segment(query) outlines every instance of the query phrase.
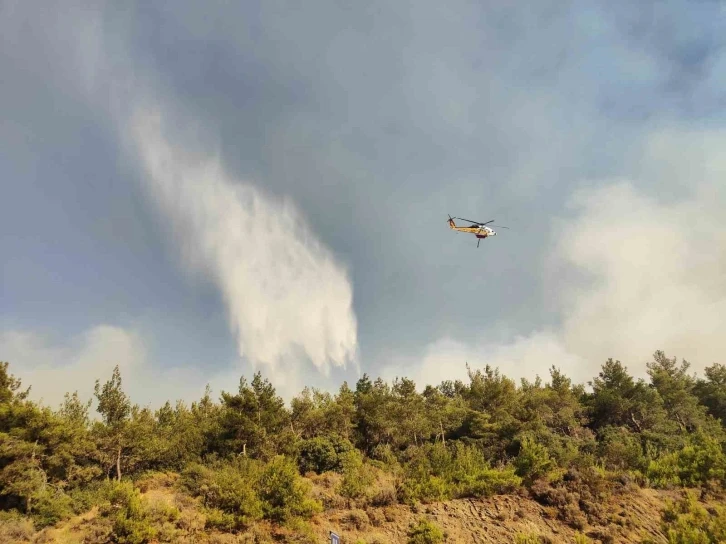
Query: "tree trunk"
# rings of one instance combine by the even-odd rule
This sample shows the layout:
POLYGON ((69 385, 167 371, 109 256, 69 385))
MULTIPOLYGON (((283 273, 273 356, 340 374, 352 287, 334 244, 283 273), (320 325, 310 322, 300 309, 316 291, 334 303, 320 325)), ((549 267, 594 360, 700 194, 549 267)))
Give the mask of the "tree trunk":
POLYGON ((631 411, 630 416, 630 418, 636 429, 638 433, 642 432, 642 429, 640 424, 635 418, 633 413, 631 411))
POLYGON ((443 431, 443 428, 442 422, 440 419, 440 426, 442 442, 445 447, 444 429, 443 431))
POLYGON ((116 461, 116 465, 117 481, 121 481, 121 457, 122 449, 123 448, 119 447, 117 453, 116 461))
POLYGON ((242 452, 244 457, 246 457, 246 443, 244 443, 243 446, 243 452, 242 452))
POLYGON ((687 430, 687 427, 680 414, 675 414, 675 418, 678 424, 681 431, 683 431, 687 430))

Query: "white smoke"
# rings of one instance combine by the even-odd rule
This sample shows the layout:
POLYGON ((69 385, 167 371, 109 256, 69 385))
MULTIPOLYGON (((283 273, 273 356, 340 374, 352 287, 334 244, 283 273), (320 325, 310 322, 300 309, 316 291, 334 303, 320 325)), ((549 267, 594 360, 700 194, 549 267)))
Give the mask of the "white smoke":
POLYGON ((443 379, 466 379, 465 361, 477 369, 489 364, 511 378, 548 376, 548 369, 554 365, 580 384, 593 378, 608 358, 620 359, 636 377, 646 377, 646 364, 656 349, 689 361, 697 374, 715 362, 723 363, 726 352, 726 329, 722 316, 726 315, 726 205, 726 162, 721 151, 726 144, 726 133, 671 131, 652 134, 639 164, 633 165, 634 179, 612 181, 578 191, 569 201, 575 217, 553 221, 550 257, 543 270, 544 285, 560 317, 558 326, 514 338, 506 344, 486 340, 487 330, 482 329, 482 341, 472 345, 449 338, 441 339, 427 346, 422 360, 399 358, 386 370, 386 376, 407 375, 421 384, 437 384, 443 379))
POLYGON ((136 115, 131 124, 132 133, 147 175, 146 184, 161 213, 171 222, 177 233, 177 240, 188 264, 209 274, 219 286, 228 309, 230 326, 238 340, 238 352, 255 365, 268 365, 270 371, 283 375, 294 369, 288 367, 303 357, 308 359, 326 375, 331 366, 342 366, 356 359, 357 325, 352 306, 352 287, 346 271, 314 236, 304 218, 289 201, 277 201, 254 186, 231 179, 214 157, 204 157, 173 145, 163 135, 161 116, 156 112, 142 111, 136 115))
POLYGON ((159 78, 151 62, 135 57, 128 37, 134 35, 121 18, 112 24, 104 18, 108 2, 91 9, 74 1, 40 11, 21 1, 9 5, 8 20, 0 19, 0 25, 14 41, 24 36, 16 29, 39 23, 44 29, 32 43, 37 43, 43 55, 59 62, 48 62, 49 69, 69 90, 79 93, 100 118, 114 126, 124 143, 132 143, 126 159, 142 164, 144 187, 176 236, 172 242, 186 265, 212 279, 219 288, 228 311, 229 325, 237 340, 239 355, 255 366, 265 366, 274 376, 275 385, 292 381, 303 364, 311 365, 328 375, 329 369, 357 361, 357 321, 353 309, 353 289, 346 270, 320 241, 292 202, 266 195, 256 180, 235 180, 223 169, 215 156, 205 156, 197 146, 181 146, 162 135, 162 120, 188 123, 191 117, 188 111, 180 111, 173 90, 159 78))
POLYGON ((74 337, 57 339, 32 330, 10 330, 0 333, 0 350, 4 359, 10 362, 10 372, 22 380, 23 390, 30 385, 32 398, 54 408, 59 407, 65 393, 77 392, 84 401, 92 398, 95 379, 105 381, 110 378, 114 366, 118 365, 125 383, 124 388, 132 391, 132 399, 137 390, 134 384, 143 384, 142 374, 148 370, 146 348, 141 338, 135 331, 111 325, 97 325, 74 337), (126 378, 133 376, 131 389, 126 386, 126 378))
MULTIPOLYGON (((178 399, 189 403, 201 399, 208 384, 214 394, 227 390, 239 380, 239 373, 232 368, 214 370, 184 366, 158 366, 150 356, 148 332, 140 333, 141 327, 122 327, 104 324, 93 326, 75 336, 49 335, 33 329, 16 329, 0 332, 0 352, 3 360, 10 362, 10 373, 22 380, 22 388, 31 387, 30 398, 56 409, 62 402, 65 393, 77 392, 83 401, 94 400, 94 386, 96 379, 103 383, 111 378, 114 366, 118 366, 123 380, 123 388, 133 403, 157 408, 167 401, 173 402, 178 399)), ((91 411, 91 417, 97 417, 94 404, 91 411)))
POLYGON ((561 286, 562 340, 567 350, 599 365, 608 357, 619 358, 640 374, 644 373, 644 364, 657 349, 692 361, 694 371, 723 360, 726 349, 726 329, 720 316, 726 315, 726 225, 726 193, 723 181, 726 165, 721 150, 726 142, 726 133, 671 131, 653 134, 638 169, 642 185, 657 188, 650 193, 638 188, 631 182, 621 181, 579 193, 572 199, 578 216, 567 224, 555 248, 555 254, 562 267, 572 267, 590 278, 585 287, 561 286))

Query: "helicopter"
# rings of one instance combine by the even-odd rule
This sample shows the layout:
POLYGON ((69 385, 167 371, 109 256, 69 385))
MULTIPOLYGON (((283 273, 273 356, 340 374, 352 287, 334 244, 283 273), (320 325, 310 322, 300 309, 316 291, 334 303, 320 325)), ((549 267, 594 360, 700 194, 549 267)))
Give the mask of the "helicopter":
MULTIPOLYGON (((495 236, 497 232, 487 225, 493 222, 494 220, 483 222, 474 221, 458 217, 453 218, 449 215, 448 223, 451 229, 461 232, 474 234, 478 240, 476 245, 478 249, 481 240, 491 236, 495 236), (454 219, 459 219, 471 223, 471 226, 456 226, 454 219)), ((508 229, 508 227, 501 226, 497 226, 497 228, 504 228, 508 229)))

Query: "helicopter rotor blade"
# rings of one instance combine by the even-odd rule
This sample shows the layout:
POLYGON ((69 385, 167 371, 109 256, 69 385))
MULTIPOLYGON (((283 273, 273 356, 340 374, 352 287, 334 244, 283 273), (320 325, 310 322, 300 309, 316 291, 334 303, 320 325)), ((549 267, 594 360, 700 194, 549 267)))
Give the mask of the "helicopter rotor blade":
POLYGON ((492 220, 485 222, 474 221, 459 217, 455 218, 458 219, 460 219, 474 224, 482 226, 492 222, 495 220, 492 220))

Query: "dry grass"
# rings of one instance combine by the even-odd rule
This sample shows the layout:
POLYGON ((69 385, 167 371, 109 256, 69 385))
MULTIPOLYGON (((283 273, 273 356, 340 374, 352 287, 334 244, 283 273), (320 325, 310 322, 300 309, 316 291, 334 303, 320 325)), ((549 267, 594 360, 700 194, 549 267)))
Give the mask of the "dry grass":
MULTIPOLYGON (((153 475, 140 481, 150 508, 166 526, 157 526, 160 531, 158 542, 214 544, 271 544, 275 542, 305 544, 326 541, 331 530, 341 535, 346 542, 372 544, 405 542, 409 525, 422 518, 430 519, 449 535, 448 542, 476 542, 487 544, 515 542, 517 535, 537 535, 541 542, 574 543, 578 529, 593 542, 638 542, 644 534, 656 542, 667 542, 660 531, 660 513, 667 499, 675 498, 678 493, 645 489, 627 490, 610 496, 598 516, 585 516, 584 526, 576 527, 564 520, 557 507, 540 504, 531 498, 518 495, 500 495, 480 500, 455 500, 413 508, 395 503, 395 498, 383 501, 374 497, 390 496, 394 485, 390 477, 381 472, 363 500, 349 501, 338 494, 341 476, 333 473, 310 476, 314 495, 326 504, 326 510, 307 522, 296 521, 282 527, 265 522, 256 524, 243 534, 229 534, 205 530, 205 517, 198 500, 178 491, 175 475, 153 475), (179 511, 170 522, 167 513, 172 510, 179 511)), ((20 518, 4 519, 0 524, 0 542, 11 544, 77 544, 108 541, 111 525, 110 521, 98 515, 98 508, 34 534, 31 522, 20 518)))

